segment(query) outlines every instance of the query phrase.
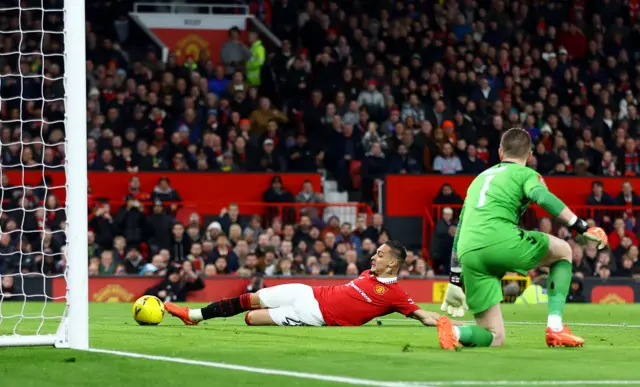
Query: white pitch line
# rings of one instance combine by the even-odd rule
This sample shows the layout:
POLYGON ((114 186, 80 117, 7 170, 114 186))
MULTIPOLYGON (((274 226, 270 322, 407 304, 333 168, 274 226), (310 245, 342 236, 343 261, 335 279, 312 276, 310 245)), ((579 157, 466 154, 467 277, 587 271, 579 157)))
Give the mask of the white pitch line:
MULTIPOLYGON (((467 381, 429 382, 435 386, 516 386, 536 386, 559 385, 573 386, 580 385, 607 385, 611 386, 622 385, 640 385, 640 380, 576 380, 542 381, 514 381, 502 380, 500 381, 467 381)), ((420 386, 419 384, 415 386, 420 386)))
POLYGON ((418 382, 384 381, 380 381, 338 376, 289 371, 274 369, 253 367, 240 365, 196 360, 176 357, 170 357, 150 355, 102 349, 89 349, 90 352, 109 354, 118 356, 177 363, 240 371, 252 373, 272 375, 315 380, 346 384, 371 386, 380 387, 435 387, 434 384, 418 382))
POLYGON ((597 385, 640 385, 640 380, 581 380, 515 381, 502 380, 498 381, 429 381, 421 382, 399 381, 380 381, 348 377, 299 372, 222 363, 188 359, 184 358, 159 356, 101 349, 88 349, 89 352, 108 354, 118 356, 201 366, 245 372, 314 380, 353 385, 362 385, 380 387, 429 387, 452 386, 537 386, 560 385, 572 386, 597 385))
MULTIPOLYGON (((627 328, 640 328, 640 325, 636 324, 629 324, 625 323, 615 324, 585 323, 577 323, 569 322, 568 325, 573 326, 596 327, 604 327, 627 328)), ((404 324, 415 324, 414 320, 390 318, 381 318, 374 321, 390 322, 404 324)), ((546 325, 546 322, 511 322, 507 321, 504 325, 546 325)), ((466 321, 460 321, 466 323, 475 323, 471 319, 466 321)))

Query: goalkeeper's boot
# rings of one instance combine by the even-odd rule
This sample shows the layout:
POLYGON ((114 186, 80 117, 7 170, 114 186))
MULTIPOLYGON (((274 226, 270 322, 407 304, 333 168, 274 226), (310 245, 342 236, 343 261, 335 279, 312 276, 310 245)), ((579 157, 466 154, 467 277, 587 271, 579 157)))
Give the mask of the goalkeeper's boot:
POLYGON ((584 344, 584 339, 580 337, 574 335, 568 327, 564 326, 562 330, 557 332, 552 330, 551 328, 547 327, 546 332, 546 342, 549 347, 582 347, 584 344))
POLYGON ((166 311, 173 316, 178 318, 182 320, 185 325, 196 325, 199 323, 191 320, 189 316, 189 307, 182 307, 177 305, 170 302, 165 302, 164 305, 166 311))
POLYGON ((442 349, 449 350, 460 350, 462 347, 461 343, 458 340, 455 333, 454 327, 450 319, 446 316, 442 316, 438 318, 436 326, 437 328, 439 342, 442 349))

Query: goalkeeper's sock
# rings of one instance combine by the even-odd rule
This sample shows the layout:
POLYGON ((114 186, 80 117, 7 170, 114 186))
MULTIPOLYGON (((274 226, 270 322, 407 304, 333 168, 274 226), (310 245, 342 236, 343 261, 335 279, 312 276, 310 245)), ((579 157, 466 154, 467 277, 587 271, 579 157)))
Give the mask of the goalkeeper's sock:
POLYGON ((563 329, 562 318, 563 311, 569 291, 572 277, 572 264, 566 260, 562 260, 551 265, 547 284, 548 304, 548 327, 555 331, 560 331, 563 329))
POLYGON ((250 294, 248 293, 237 297, 222 299, 212 303, 201 309, 194 309, 189 311, 189 317, 191 320, 196 322, 219 317, 231 317, 251 309, 250 294))
POLYGON ((459 342, 466 347, 490 347, 493 340, 493 334, 489 331, 476 325, 468 325, 464 326, 459 326, 453 327, 459 342))

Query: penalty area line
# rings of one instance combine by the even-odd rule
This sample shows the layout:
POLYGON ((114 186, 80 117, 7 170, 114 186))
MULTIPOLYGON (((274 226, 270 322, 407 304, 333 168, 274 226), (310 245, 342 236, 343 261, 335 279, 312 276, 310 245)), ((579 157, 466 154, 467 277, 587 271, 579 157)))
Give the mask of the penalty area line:
POLYGON ((106 354, 118 356, 199 366, 260 374, 280 376, 329 382, 343 384, 382 387, 433 387, 456 386, 541 386, 560 385, 571 386, 604 385, 614 386, 619 385, 633 385, 640 386, 640 380, 568 380, 510 381, 506 380, 492 381, 430 381, 422 382, 400 381, 380 381, 339 376, 326 375, 247 366, 182 358, 151 355, 103 349, 88 349, 89 352, 106 354))
MULTIPOLYGON (((602 327, 625 328, 640 328, 640 325, 636 324, 629 324, 625 323, 615 324, 589 323, 569 322, 568 325, 572 326, 595 327, 602 327)), ((381 318, 374 321, 380 321, 384 323, 391 322, 389 323, 408 324, 415 324, 414 320, 407 319, 391 318, 381 318)), ((536 322, 516 321, 512 322, 508 321, 504 325, 546 325, 546 322, 536 322)), ((473 323, 476 321, 470 320, 461 321, 461 322, 468 323, 473 323)))

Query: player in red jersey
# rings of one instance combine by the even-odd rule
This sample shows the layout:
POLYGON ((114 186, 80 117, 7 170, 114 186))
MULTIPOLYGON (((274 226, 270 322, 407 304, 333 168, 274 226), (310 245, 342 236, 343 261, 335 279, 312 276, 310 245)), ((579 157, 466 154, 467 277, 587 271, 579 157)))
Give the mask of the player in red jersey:
POLYGON ((407 255, 405 247, 397 241, 388 241, 377 249, 376 253, 371 259, 371 269, 364 272, 357 278, 344 285, 316 287, 300 284, 288 284, 262 289, 255 293, 247 293, 238 297, 219 300, 201 309, 190 309, 165 301, 165 308, 172 315, 179 318, 187 325, 194 325, 203 320, 219 317, 230 317, 246 311, 245 322, 249 325, 308 326, 360 326, 377 317, 396 312, 415 319, 427 326, 435 326, 440 314, 423 310, 416 305, 406 292, 401 289, 397 283, 397 275, 407 255))

